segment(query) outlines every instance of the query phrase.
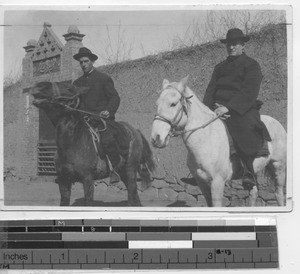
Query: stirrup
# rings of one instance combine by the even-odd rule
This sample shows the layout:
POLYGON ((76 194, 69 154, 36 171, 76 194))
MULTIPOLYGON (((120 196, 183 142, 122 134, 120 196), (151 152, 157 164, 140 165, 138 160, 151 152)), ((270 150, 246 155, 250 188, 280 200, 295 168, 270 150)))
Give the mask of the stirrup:
POLYGON ((114 169, 110 171, 110 184, 116 183, 121 181, 120 175, 114 170, 114 169))
POLYGON ((122 181, 120 176, 116 170, 118 170, 119 171, 124 165, 126 161, 120 154, 120 160, 116 167, 114 168, 111 163, 108 156, 107 157, 108 162, 109 166, 110 174, 110 182, 111 184, 122 181))

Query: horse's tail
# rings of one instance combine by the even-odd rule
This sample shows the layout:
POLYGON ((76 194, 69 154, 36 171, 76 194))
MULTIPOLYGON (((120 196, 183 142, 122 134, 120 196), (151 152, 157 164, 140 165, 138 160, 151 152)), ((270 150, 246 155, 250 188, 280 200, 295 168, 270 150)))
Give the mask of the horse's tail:
POLYGON ((152 177, 152 173, 155 169, 156 167, 155 162, 153 156, 153 154, 148 142, 139 129, 138 131, 141 136, 143 145, 143 148, 142 153, 139 170, 139 174, 143 183, 145 188, 149 188, 153 179, 152 177))
POLYGON ((276 171, 274 166, 270 163, 259 173, 259 174, 263 180, 263 187, 267 188, 268 187, 276 188, 286 184, 286 175, 285 173, 286 167, 282 167, 282 170, 278 165, 277 168, 278 170, 276 171), (277 175, 275 174, 279 172, 285 175, 280 177, 281 178, 278 182, 278 177, 277 179, 278 173, 277 175))
POLYGON ((260 175, 263 182, 263 186, 260 187, 266 188, 274 184, 276 178, 275 177, 274 171, 270 164, 269 166, 268 164, 258 175, 259 177, 260 175))

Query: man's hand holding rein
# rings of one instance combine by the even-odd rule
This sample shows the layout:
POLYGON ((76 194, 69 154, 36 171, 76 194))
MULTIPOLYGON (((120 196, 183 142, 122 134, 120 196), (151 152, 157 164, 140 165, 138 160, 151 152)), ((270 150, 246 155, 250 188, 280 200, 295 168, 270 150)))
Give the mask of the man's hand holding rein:
POLYGON ((216 108, 214 111, 219 117, 220 115, 220 119, 224 120, 230 117, 230 115, 229 114, 225 114, 229 112, 229 109, 226 107, 217 103, 214 104, 216 108))

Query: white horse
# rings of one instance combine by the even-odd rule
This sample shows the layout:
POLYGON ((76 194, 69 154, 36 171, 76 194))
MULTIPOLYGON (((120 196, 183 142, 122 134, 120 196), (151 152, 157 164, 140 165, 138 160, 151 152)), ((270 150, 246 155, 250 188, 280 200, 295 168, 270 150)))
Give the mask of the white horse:
MULTIPOLYGON (((231 180, 234 174, 234 166, 230 158, 230 149, 228 137, 224 123, 207 107, 200 101, 190 88, 186 87, 187 77, 178 82, 171 83, 167 80, 163 80, 163 88, 157 101, 157 112, 152 125, 151 141, 154 146, 158 148, 163 148, 167 146, 172 136, 176 134, 181 135, 184 143, 188 150, 187 165, 191 173, 196 180, 198 185, 206 199, 208 206, 222 206, 224 187, 226 183, 231 180)), ((256 158, 253 164, 256 173, 263 170, 268 174, 270 178, 274 178, 276 188, 275 193, 278 205, 284 206, 284 194, 283 190, 286 179, 286 132, 282 125, 276 120, 269 116, 262 115, 261 118, 265 124, 273 141, 267 143, 270 152, 269 156, 256 158)), ((258 190, 255 185, 250 192, 249 203, 250 206, 255 206, 256 200, 258 196, 258 190)))

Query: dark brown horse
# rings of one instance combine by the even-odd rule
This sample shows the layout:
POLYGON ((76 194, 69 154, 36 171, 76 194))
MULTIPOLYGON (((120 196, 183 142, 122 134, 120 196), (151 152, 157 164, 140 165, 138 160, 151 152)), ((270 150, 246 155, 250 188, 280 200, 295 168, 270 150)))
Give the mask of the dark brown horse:
MULTIPOLYGON (((35 85, 31 90, 31 94, 34 98, 33 103, 36 107, 43 109, 56 128, 56 137, 57 151, 55 161, 55 165, 57 174, 56 183, 58 183, 61 196, 60 206, 68 206, 70 203, 71 189, 73 182, 79 182, 83 183, 85 202, 85 206, 92 205, 94 193, 94 180, 105 178, 109 176, 108 164, 105 157, 99 157, 96 152, 91 133, 87 125, 83 114, 75 110, 78 104, 79 95, 87 91, 87 88, 79 88, 64 82, 58 83, 46 82, 42 82, 35 85), (73 108, 71 111, 66 105, 73 108)), ((137 191, 137 173, 139 173, 142 180, 146 187, 150 186, 151 178, 151 173, 155 167, 151 150, 147 141, 140 131, 135 129, 125 122, 119 122, 123 127, 126 136, 128 141, 127 151, 125 151, 126 164, 119 173, 122 180, 126 185, 128 193, 128 206, 142 206, 137 191)))

